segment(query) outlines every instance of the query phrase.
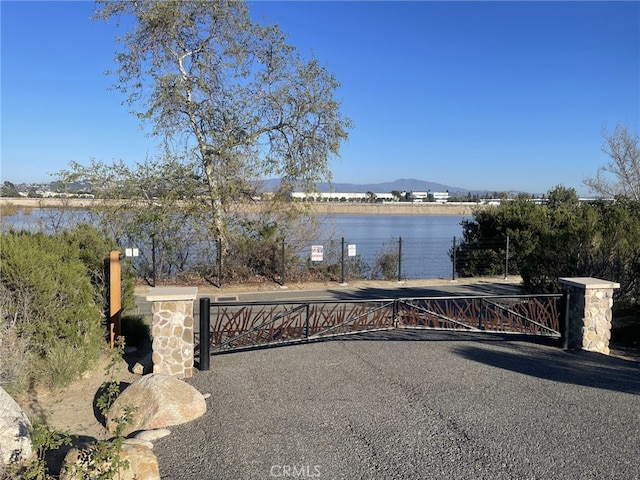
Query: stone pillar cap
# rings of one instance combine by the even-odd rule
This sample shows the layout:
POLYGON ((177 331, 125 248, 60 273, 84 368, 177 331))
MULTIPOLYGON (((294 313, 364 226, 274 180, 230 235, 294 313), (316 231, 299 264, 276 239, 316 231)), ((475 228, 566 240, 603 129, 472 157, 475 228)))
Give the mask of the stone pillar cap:
POLYGON ((150 289, 146 297, 146 301, 160 301, 183 300, 194 300, 197 296, 197 287, 156 287, 150 289))
POLYGON ((587 289, 615 289, 620 288, 620 284, 615 282, 610 281, 591 277, 566 277, 564 278, 559 278, 559 282, 564 285, 568 285, 580 287, 587 289))

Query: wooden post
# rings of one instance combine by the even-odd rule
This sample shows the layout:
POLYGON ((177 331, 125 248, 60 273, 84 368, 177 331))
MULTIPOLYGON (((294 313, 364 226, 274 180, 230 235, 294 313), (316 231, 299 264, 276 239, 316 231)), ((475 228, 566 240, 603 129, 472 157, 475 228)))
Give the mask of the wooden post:
POLYGON ((120 253, 119 251, 110 251, 110 258, 109 281, 109 308, 110 316, 109 320, 110 338, 110 345, 113 350, 115 344, 115 340, 120 334, 121 309, 121 276, 120 253))

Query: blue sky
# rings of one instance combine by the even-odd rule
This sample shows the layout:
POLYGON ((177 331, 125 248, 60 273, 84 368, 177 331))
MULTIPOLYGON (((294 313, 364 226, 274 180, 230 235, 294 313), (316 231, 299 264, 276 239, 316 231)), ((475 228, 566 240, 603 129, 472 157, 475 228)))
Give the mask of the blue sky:
MULTIPOLYGON (((640 131, 640 2, 266 2, 251 3, 253 18, 269 18, 289 34, 289 41, 306 55, 312 52, 339 79, 343 113, 353 119, 355 126, 341 150, 341 159, 331 162, 334 182, 374 183, 404 178, 415 178, 468 189, 511 190, 542 193, 559 184, 587 193, 581 182, 609 160, 601 150, 603 127, 611 131, 620 122, 640 131)), ((72 159, 84 164, 94 158, 108 162, 119 159, 132 164, 154 154, 158 140, 146 136, 137 119, 129 113, 118 92, 108 90, 114 79, 103 73, 114 65, 116 26, 90 20, 95 5, 91 2, 2 2, 1 164, 0 179, 16 182, 52 180, 48 174, 66 168, 72 159)))

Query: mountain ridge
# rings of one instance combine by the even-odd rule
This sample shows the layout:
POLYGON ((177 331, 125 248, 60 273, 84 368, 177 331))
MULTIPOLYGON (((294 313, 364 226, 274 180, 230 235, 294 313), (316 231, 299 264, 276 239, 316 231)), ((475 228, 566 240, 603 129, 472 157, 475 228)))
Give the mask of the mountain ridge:
MULTIPOLYGON (((335 182, 322 182, 315 184, 319 191, 325 193, 331 192, 340 193, 365 193, 369 192, 378 193, 389 193, 393 191, 404 191, 408 192, 415 191, 448 191, 452 194, 456 194, 473 192, 471 190, 439 183, 415 179, 403 179, 405 178, 387 182, 358 184, 359 183, 335 182)), ((266 191, 273 191, 277 189, 279 184, 279 179, 269 179, 264 181, 261 190, 266 191)))
MULTIPOLYGON (((442 192, 447 191, 453 196, 458 196, 470 194, 484 194, 490 192, 485 189, 469 189, 428 181, 411 178, 401 178, 393 181, 374 183, 322 182, 316 184, 318 191, 324 193, 332 192, 337 193, 390 193, 394 191, 403 192, 442 192)), ((57 182, 29 183, 12 184, 11 182, 5 182, 0 187, 0 192, 3 188, 9 188, 20 191, 43 190, 57 191, 59 186, 57 182)), ((271 178, 255 182, 258 191, 265 192, 273 192, 278 190, 281 179, 271 178)), ((87 181, 78 181, 66 186, 68 192, 88 192, 92 191, 92 185, 87 181)), ((516 195, 520 192, 510 191, 504 193, 516 195)))
POLYGON ((427 181, 416 179, 398 179, 393 181, 387 182, 361 184, 351 183, 328 183, 324 182, 318 185, 319 190, 328 192, 333 191, 340 193, 352 192, 356 193, 377 192, 406 191, 406 192, 415 191, 448 191, 451 193, 467 192, 468 190, 435 182, 427 181), (326 190, 322 190, 323 186, 326 190))

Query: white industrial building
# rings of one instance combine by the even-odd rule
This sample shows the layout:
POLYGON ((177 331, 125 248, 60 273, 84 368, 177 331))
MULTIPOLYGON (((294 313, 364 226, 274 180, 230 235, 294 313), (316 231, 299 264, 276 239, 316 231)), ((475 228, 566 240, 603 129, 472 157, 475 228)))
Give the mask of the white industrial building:
POLYGON ((342 201, 353 202, 355 201, 360 202, 372 200, 372 195, 375 201, 390 202, 398 200, 390 193, 378 193, 332 192, 319 192, 308 194, 301 192, 293 192, 291 195, 292 198, 298 200, 303 200, 309 198, 318 201, 332 201, 337 202, 342 201))
POLYGON ((429 191, 425 192, 417 191, 413 191, 409 193, 409 197, 412 201, 417 203, 433 201, 437 203, 447 203, 450 197, 449 191, 443 192, 431 192, 429 191))

